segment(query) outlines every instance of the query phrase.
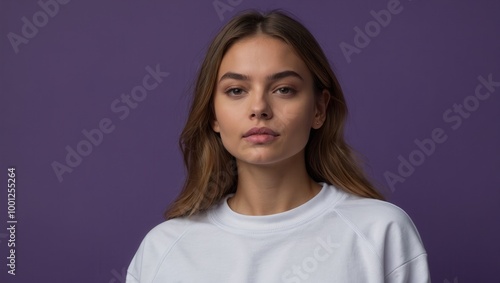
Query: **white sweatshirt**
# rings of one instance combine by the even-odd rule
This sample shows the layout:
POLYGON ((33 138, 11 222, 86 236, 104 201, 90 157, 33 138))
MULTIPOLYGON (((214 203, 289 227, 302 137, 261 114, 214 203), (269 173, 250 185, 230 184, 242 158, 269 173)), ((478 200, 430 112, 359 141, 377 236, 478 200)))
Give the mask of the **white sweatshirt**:
POLYGON ((403 210, 387 202, 353 196, 328 184, 322 184, 323 188, 316 196, 304 204, 286 212, 264 216, 249 216, 239 214, 231 210, 227 203, 227 197, 218 206, 190 218, 178 218, 169 220, 152 229, 142 242, 128 269, 126 282, 155 283, 181 282, 198 283, 236 283, 255 282, 270 283, 287 282, 291 283, 308 282, 346 282, 350 283, 401 282, 409 283, 430 282, 426 253, 414 224, 403 210))

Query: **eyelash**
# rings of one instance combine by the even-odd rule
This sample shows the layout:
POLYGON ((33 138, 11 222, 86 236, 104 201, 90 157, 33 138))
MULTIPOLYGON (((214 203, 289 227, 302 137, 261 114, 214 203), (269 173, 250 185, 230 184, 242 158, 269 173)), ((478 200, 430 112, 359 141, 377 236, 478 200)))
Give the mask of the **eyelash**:
POLYGON ((280 87, 275 90, 274 92, 283 91, 281 90, 286 90, 289 92, 287 93, 281 93, 284 95, 294 95, 296 92, 296 90, 290 87, 286 86, 282 87, 280 87))
MULTIPOLYGON (((280 93, 278 94, 287 95, 292 95, 296 94, 296 90, 294 88, 285 86, 284 87, 280 87, 273 91, 273 93, 282 92, 282 91, 286 91, 289 93, 280 93)), ((225 91, 224 93, 231 96, 239 96, 245 91, 241 88, 235 87, 236 88, 231 88, 225 91), (234 91, 236 91, 236 90, 241 92, 239 94, 235 94, 234 91)))
POLYGON ((225 91, 225 94, 232 96, 237 96, 241 95, 242 92, 245 91, 241 88, 234 87, 236 88, 231 88, 225 91), (239 94, 235 94, 232 92, 236 90, 239 90, 241 93, 239 94))

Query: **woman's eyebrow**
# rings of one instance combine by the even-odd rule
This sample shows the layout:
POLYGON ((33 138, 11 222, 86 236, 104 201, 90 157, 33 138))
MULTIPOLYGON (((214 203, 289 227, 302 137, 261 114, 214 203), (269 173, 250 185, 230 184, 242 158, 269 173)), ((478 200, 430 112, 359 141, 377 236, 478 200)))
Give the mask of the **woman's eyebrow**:
POLYGON ((275 74, 268 76, 267 80, 268 79, 270 81, 274 81, 282 79, 288 77, 295 77, 303 81, 305 80, 299 75, 299 74, 294 71, 290 70, 286 70, 286 71, 279 72, 275 74))
POLYGON ((248 81, 249 79, 249 77, 245 75, 232 72, 227 72, 220 78, 219 82, 220 82, 225 79, 230 79, 241 80, 248 81))
MULTIPOLYGON (((296 72, 291 70, 288 70, 280 72, 271 75, 267 77, 267 80, 272 81, 274 81, 282 79, 288 77, 295 77, 303 81, 304 79, 296 72)), ((220 82, 225 79, 231 79, 247 81, 250 80, 250 77, 246 75, 241 74, 232 72, 228 72, 221 76, 221 77, 219 81, 220 82)))

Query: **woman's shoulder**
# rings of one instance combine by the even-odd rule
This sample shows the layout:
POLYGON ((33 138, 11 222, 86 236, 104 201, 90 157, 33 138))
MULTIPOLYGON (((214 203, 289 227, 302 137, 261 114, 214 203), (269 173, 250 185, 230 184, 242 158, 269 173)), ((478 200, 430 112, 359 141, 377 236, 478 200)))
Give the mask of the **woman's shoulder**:
POLYGON ((344 193, 345 195, 343 199, 335 205, 335 211, 347 221, 351 222, 359 227, 376 225, 385 226, 389 225, 410 226, 414 228, 413 222, 408 214, 403 209, 396 205, 389 202, 376 199, 361 197, 353 195, 349 193, 344 193))
POLYGON ((194 217, 181 217, 168 220, 159 224, 150 230, 143 239, 129 266, 127 273, 127 282, 151 282, 163 260, 175 246, 197 221, 199 216, 194 217))
POLYGON ((199 213, 201 214, 190 217, 180 217, 167 220, 157 225, 148 232, 142 241, 138 252, 149 257, 161 258, 167 254, 191 229, 198 226, 197 223, 202 223, 204 213, 199 213))
POLYGON ((190 217, 180 217, 167 220, 157 225, 148 232, 144 238, 143 242, 155 243, 159 243, 164 245, 168 245, 173 243, 177 241, 192 228, 198 223, 203 223, 204 213, 199 213, 201 214, 190 217))
POLYGON ((346 193, 344 199, 337 204, 334 209, 336 214, 368 245, 382 258, 386 261, 386 266, 397 266, 396 262, 391 261, 403 258, 409 262, 423 256, 425 259, 426 253, 422 241, 417 229, 409 215, 401 208, 394 204, 384 201, 356 196, 346 193))

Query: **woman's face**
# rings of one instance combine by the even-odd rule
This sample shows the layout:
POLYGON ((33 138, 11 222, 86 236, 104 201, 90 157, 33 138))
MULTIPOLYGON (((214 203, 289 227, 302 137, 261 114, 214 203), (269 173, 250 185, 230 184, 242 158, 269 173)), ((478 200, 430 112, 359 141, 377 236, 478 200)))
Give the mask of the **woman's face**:
POLYGON ((309 137, 311 128, 319 128, 324 120, 324 113, 329 96, 327 92, 315 97, 312 75, 306 65, 290 46, 278 39, 265 35, 260 34, 239 40, 229 49, 223 58, 219 69, 214 97, 215 119, 212 124, 213 130, 219 133, 224 146, 239 162, 260 165, 268 165, 285 162, 298 154, 302 154, 309 137))

